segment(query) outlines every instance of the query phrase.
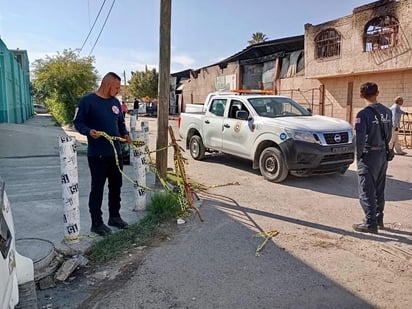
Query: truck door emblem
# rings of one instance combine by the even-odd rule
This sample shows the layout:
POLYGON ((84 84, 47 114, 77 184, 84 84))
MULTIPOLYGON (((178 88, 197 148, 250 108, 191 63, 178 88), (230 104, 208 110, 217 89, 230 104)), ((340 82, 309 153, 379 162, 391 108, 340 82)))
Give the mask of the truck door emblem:
POLYGON ((234 129, 235 133, 239 133, 241 128, 241 126, 240 122, 237 122, 234 127, 234 129))

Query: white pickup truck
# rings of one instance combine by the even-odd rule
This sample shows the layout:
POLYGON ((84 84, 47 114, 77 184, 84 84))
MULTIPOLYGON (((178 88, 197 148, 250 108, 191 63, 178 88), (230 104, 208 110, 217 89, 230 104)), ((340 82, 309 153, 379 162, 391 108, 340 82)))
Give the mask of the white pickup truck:
POLYGON ((312 115, 310 111, 288 97, 251 92, 246 94, 239 93, 223 94, 214 93, 208 96, 201 112, 181 113, 178 121, 179 133, 192 157, 197 160, 204 160, 206 152, 220 152, 248 159, 252 161, 254 169, 259 169, 264 178, 273 182, 281 182, 286 179, 289 173, 296 176, 307 176, 315 174, 338 173, 344 174, 354 160, 355 146, 352 127, 349 123, 343 120, 319 115, 312 115))

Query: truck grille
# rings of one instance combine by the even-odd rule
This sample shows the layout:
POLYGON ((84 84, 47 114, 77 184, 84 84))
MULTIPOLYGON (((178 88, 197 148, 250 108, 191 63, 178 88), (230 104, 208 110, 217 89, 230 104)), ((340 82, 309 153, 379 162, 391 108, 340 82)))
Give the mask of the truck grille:
POLYGON ((326 144, 330 145, 337 144, 341 144, 348 143, 349 139, 349 135, 348 132, 338 132, 334 133, 323 133, 326 144))

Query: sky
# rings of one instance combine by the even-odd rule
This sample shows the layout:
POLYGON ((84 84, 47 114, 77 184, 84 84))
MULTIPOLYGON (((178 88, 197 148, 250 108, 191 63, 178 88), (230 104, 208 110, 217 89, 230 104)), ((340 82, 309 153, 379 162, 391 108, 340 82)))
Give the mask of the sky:
MULTIPOLYGON (((115 72, 128 80, 132 71, 142 71, 159 67, 160 0, 14 0, 0 0, 0 37, 9 49, 22 49, 27 51, 30 62, 62 53, 65 49, 78 50, 80 57, 95 56, 94 66, 101 76, 110 71, 115 72)), ((352 14, 352 9, 374 1, 350 0, 257 0, 253 1, 239 0, 171 0, 171 57, 170 72, 174 73, 189 69, 197 69, 214 64, 239 52, 247 47, 253 33, 262 32, 270 40, 285 38, 304 34, 304 24, 317 25, 352 14)))

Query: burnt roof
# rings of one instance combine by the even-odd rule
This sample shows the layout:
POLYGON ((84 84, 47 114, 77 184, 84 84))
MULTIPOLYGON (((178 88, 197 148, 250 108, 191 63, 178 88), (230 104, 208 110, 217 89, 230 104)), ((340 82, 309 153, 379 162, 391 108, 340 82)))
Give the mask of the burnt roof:
POLYGON ((243 50, 215 64, 215 65, 223 63, 246 60, 258 58, 267 56, 275 54, 288 53, 295 51, 304 49, 304 35, 298 35, 300 36, 289 37, 280 39, 272 40, 250 45, 243 50))
POLYGON ((180 81, 180 79, 186 79, 190 78, 190 74, 192 70, 193 69, 185 69, 185 70, 178 72, 172 73, 171 76, 176 77, 177 77, 178 81, 180 81))
POLYGON ((269 60, 268 57, 274 58, 281 57, 285 54, 304 49, 304 35, 296 36, 278 39, 263 42, 247 46, 246 48, 239 52, 225 59, 211 65, 206 66, 195 70, 189 69, 171 74, 173 76, 180 78, 188 78, 187 75, 190 72, 199 71, 204 68, 218 65, 224 67, 230 62, 238 61, 242 64, 252 62, 263 62, 269 60))

